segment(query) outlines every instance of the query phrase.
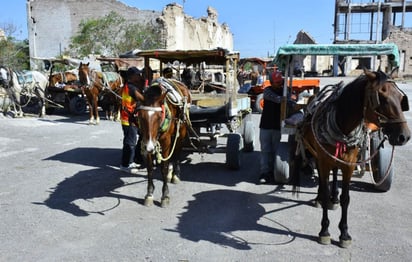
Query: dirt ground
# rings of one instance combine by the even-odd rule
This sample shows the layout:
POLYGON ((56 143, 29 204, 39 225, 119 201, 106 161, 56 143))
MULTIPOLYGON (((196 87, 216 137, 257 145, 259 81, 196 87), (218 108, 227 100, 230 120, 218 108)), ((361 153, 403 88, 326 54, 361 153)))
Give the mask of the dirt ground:
MULTIPOLYGON (((188 155, 182 166, 182 183, 170 186, 171 202, 168 208, 159 207, 161 189, 160 173, 156 173, 155 206, 145 208, 143 201, 147 185, 146 172, 142 170, 138 175, 131 175, 118 171, 121 151, 122 135, 120 123, 102 120, 99 126, 87 126, 87 115, 71 116, 63 112, 40 119, 32 116, 18 119, 0 116, 0 261, 308 261, 412 261, 412 189, 411 163, 412 143, 396 149, 394 158, 395 174, 391 189, 385 193, 375 191, 369 174, 354 178, 351 187, 348 226, 353 239, 352 245, 346 249, 338 248, 340 210, 330 211, 330 230, 333 240, 332 244, 325 246, 316 242, 320 228, 321 210, 312 206, 311 201, 316 195, 316 176, 306 178, 298 199, 291 194, 291 186, 257 185, 259 161, 259 149, 258 138, 254 152, 243 154, 242 168, 238 171, 226 169, 224 150, 217 150, 212 154, 193 153, 188 155)), ((401 88, 412 98, 412 83, 398 83, 401 88)), ((406 112, 407 120, 412 128, 412 112, 406 112)), ((254 113, 257 139, 259 115, 254 113)), ((221 139, 218 144, 224 148, 225 140, 221 139)))

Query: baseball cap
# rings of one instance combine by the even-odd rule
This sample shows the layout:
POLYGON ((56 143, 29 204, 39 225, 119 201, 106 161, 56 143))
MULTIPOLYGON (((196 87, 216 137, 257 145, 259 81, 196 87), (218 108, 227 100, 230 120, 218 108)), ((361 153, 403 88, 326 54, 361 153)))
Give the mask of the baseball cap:
POLYGON ((130 67, 129 69, 128 67, 127 73, 126 73, 128 77, 132 76, 133 75, 139 75, 143 73, 143 71, 138 69, 139 68, 134 67, 130 67))

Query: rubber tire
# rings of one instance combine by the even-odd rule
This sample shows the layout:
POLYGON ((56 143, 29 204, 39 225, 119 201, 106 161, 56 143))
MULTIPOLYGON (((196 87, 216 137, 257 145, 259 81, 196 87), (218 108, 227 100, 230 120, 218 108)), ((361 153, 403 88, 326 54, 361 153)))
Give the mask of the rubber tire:
MULTIPOLYGON (((392 149, 389 143, 386 140, 382 148, 380 148, 377 154, 371 161, 372 172, 375 182, 380 182, 384 177, 386 173, 391 160, 392 149)), ((394 175, 394 170, 393 166, 394 164, 393 160, 387 177, 379 186, 375 184, 375 189, 380 190, 378 191, 386 192, 390 190, 392 182, 394 175)), ((380 140, 376 135, 371 137, 370 142, 370 153, 371 155, 377 150, 375 149, 379 146, 380 140)))
POLYGON ((255 129, 254 122, 250 119, 247 116, 243 124, 243 139, 244 143, 243 151, 246 152, 252 152, 254 151, 255 133, 255 129))
POLYGON ((242 157, 243 141, 243 139, 241 135, 237 133, 229 133, 227 136, 226 158, 226 163, 227 167, 231 169, 236 170, 240 169, 242 157))
POLYGON ((256 112, 261 113, 262 113, 263 109, 263 93, 262 93, 258 95, 257 96, 255 102, 254 109, 255 107, 256 112))
POLYGON ((70 113, 72 113, 76 115, 80 115, 85 113, 86 111, 86 106, 87 108, 86 102, 84 98, 79 96, 75 96, 71 98, 69 102, 69 109, 70 113))
POLYGON ((274 175, 275 183, 279 183, 286 184, 289 182, 290 174, 290 170, 289 163, 291 159, 290 156, 290 146, 288 142, 280 142, 276 150, 276 153, 274 167, 274 175))

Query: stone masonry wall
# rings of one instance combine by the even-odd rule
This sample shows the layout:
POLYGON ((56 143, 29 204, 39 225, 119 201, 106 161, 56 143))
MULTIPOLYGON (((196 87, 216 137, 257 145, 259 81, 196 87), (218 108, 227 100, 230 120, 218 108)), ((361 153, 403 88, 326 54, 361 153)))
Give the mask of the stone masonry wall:
POLYGON ((400 54, 400 61, 399 76, 405 78, 412 79, 412 45, 410 44, 412 41, 412 31, 408 30, 401 30, 393 26, 390 31, 389 36, 383 42, 395 43, 398 47, 400 54))
POLYGON ((181 6, 177 4, 170 4, 165 7, 162 12, 150 10, 142 10, 128 6, 117 0, 28 0, 27 5, 28 28, 30 51, 30 57, 36 57, 47 58, 59 56, 68 46, 70 42, 70 37, 77 32, 79 23, 85 19, 102 17, 113 11, 123 15, 126 19, 140 23, 146 23, 150 21, 154 24, 162 27, 165 46, 168 49, 206 49, 220 47, 233 50, 233 36, 226 24, 219 25, 217 21, 217 12, 213 8, 209 7, 207 17, 198 19, 185 15, 181 6))

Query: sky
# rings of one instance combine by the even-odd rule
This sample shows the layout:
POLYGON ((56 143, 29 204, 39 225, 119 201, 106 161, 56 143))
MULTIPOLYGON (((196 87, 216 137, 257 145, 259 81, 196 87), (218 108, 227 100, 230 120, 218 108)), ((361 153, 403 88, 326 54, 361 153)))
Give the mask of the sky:
MULTIPOLYGON (((275 54, 280 45, 293 43, 298 32, 302 30, 310 34, 317 43, 326 44, 332 43, 333 39, 334 5, 336 1, 328 0, 247 0, 233 1, 227 0, 124 0, 120 0, 125 4, 143 10, 153 10, 160 11, 168 4, 174 2, 183 6, 185 14, 194 18, 207 17, 207 9, 210 5, 218 11, 218 22, 227 24, 234 37, 234 50, 240 52, 241 57, 263 57, 275 54)), ((0 9, 0 28, 5 24, 12 24, 16 26, 17 30, 14 36, 20 40, 28 38, 27 31, 26 0, 9 0, 0 9)))

